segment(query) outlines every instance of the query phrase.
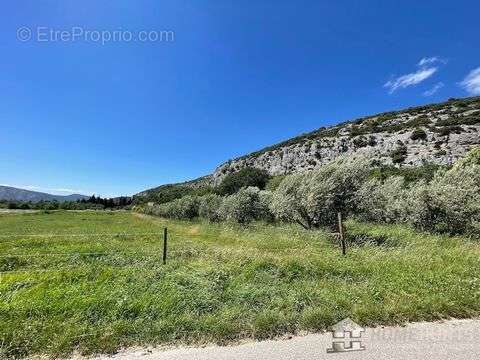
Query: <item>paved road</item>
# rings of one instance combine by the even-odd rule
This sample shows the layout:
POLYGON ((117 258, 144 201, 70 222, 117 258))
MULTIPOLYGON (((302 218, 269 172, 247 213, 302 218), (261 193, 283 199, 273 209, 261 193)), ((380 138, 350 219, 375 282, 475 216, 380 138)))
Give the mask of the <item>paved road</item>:
MULTIPOLYGON (((234 359, 245 360, 318 360, 322 359, 361 360, 411 360, 480 360, 480 320, 457 320, 440 323, 421 323, 411 324, 405 327, 391 327, 371 329, 366 329, 361 342, 367 350, 355 352, 327 354, 326 349, 332 346, 332 334, 315 334, 304 336, 294 337, 288 340, 253 342, 234 346, 222 347, 213 346, 202 348, 184 348, 160 350, 156 349, 145 350, 145 349, 127 351, 115 355, 113 359, 118 360, 228 360, 234 359)), ((95 360, 112 359, 112 357, 97 357, 95 360)))

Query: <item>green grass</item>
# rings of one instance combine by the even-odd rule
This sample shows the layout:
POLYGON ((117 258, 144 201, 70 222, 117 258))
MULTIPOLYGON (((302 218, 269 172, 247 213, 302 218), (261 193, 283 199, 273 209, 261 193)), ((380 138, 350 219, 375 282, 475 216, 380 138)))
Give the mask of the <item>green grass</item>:
POLYGON ((364 325, 390 324, 454 317, 480 316, 480 245, 474 240, 427 235, 399 226, 380 226, 348 221, 347 229, 350 239, 363 239, 364 246, 350 246, 347 257, 341 257, 339 248, 325 231, 307 232, 295 226, 255 224, 247 228, 232 225, 160 220, 124 212, 54 212, 50 213, 0 215, 0 336, 0 358, 44 354, 52 356, 66 356, 75 350, 83 353, 112 352, 123 346, 177 343, 198 343, 215 342, 223 344, 243 338, 261 339, 302 331, 320 331, 348 316, 364 325), (161 265, 161 236, 144 234, 159 233, 168 225, 170 236, 168 265, 161 265), (364 239, 381 240, 380 247, 364 239), (117 233, 142 234, 134 237, 117 233), (71 238, 72 234, 92 234, 71 238), (46 236, 27 237, 28 233, 46 236))

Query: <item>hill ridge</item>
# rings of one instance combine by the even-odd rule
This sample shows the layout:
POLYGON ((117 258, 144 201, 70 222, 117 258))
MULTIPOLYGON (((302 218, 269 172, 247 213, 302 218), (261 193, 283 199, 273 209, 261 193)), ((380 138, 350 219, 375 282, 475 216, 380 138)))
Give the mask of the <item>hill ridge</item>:
POLYGON ((55 195, 47 193, 34 191, 8 186, 0 186, 0 200, 13 201, 29 201, 33 202, 46 201, 74 201, 84 199, 88 199, 89 196, 79 194, 63 195, 55 195))
POLYGON ((411 107, 406 109, 380 113, 355 119, 315 130, 286 140, 225 162, 219 165, 212 174, 181 183, 163 185, 137 194, 144 197, 167 186, 176 186, 197 189, 202 187, 219 185, 225 176, 246 167, 253 167, 265 170, 272 176, 311 170, 320 167, 342 155, 362 154, 373 158, 381 165, 410 166, 419 166, 426 163, 442 165, 451 165, 460 158, 474 146, 480 144, 480 97, 468 97, 460 99, 453 98, 443 102, 411 107))

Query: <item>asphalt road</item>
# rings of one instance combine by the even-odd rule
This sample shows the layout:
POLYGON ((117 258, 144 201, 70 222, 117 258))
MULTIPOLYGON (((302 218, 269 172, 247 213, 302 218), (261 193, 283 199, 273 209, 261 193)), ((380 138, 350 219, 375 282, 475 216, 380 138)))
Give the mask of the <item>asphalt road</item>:
POLYGON ((403 327, 367 328, 362 337, 362 344, 367 349, 363 351, 329 354, 326 349, 332 346, 332 337, 330 333, 300 336, 282 340, 244 343, 239 345, 223 347, 212 346, 201 348, 145 349, 127 350, 112 357, 104 356, 95 358, 95 360, 113 359, 118 360, 228 360, 234 359, 247 360, 269 359, 276 360, 318 360, 322 359, 363 360, 380 360, 384 359, 395 360, 476 360, 480 359, 480 319, 476 320, 456 320, 439 323, 416 323, 403 327))

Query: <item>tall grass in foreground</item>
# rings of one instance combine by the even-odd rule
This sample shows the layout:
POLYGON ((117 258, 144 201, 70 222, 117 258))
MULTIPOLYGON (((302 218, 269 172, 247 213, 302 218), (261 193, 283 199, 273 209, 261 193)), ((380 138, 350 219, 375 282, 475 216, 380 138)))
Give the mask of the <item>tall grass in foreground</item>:
POLYGON ((421 234, 402 226, 382 226, 348 221, 347 226, 348 237, 359 244, 350 246, 347 257, 343 257, 327 232, 307 231, 292 225, 275 226, 257 223, 247 226, 164 220, 126 213, 90 212, 58 212, 48 214, 0 215, 0 252, 0 353, 0 357, 19 357, 34 354, 67 355, 76 350, 83 353, 112 352, 123 346, 177 343, 225 343, 243 338, 265 339, 286 333, 323 330, 347 316, 364 325, 389 324, 454 317, 480 316, 480 245, 468 239, 421 234), (169 260, 166 266, 161 265, 161 236, 148 234, 159 233, 167 225, 170 233, 169 260), (71 238, 72 234, 91 234, 71 238), (29 234, 46 235, 28 238, 29 234))

